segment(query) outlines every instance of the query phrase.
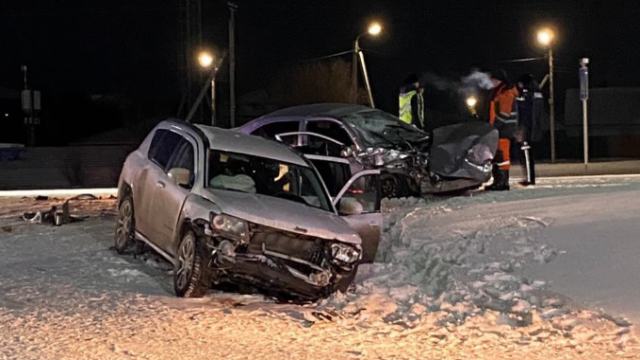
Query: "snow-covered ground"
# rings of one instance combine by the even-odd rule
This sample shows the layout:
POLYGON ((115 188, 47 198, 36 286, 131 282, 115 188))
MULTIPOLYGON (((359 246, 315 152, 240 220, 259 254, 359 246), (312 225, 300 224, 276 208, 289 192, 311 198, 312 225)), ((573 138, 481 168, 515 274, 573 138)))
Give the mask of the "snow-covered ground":
POLYGON ((210 358, 551 358, 640 358, 634 323, 640 321, 640 177, 615 177, 607 178, 546 179, 534 188, 522 188, 502 193, 475 192, 463 197, 386 200, 384 238, 375 264, 362 266, 351 290, 310 305, 279 304, 260 295, 243 295, 214 290, 203 299, 180 299, 173 297, 169 265, 153 254, 118 256, 111 248, 113 227, 113 199, 75 204, 77 212, 91 216, 88 220, 59 227, 26 223, 18 216, 31 209, 45 210, 57 201, 0 200, 0 358, 34 359, 177 358, 199 356, 210 358))

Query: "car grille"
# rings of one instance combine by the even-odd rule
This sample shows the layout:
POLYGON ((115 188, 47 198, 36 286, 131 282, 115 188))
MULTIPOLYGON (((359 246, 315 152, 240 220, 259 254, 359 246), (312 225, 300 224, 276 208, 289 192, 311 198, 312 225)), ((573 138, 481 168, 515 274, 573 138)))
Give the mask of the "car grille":
POLYGON ((287 233, 278 230, 268 229, 257 229, 253 233, 248 249, 251 253, 261 253, 263 243, 265 248, 271 251, 287 255, 305 260, 317 265, 321 266, 325 258, 325 248, 323 239, 287 233))

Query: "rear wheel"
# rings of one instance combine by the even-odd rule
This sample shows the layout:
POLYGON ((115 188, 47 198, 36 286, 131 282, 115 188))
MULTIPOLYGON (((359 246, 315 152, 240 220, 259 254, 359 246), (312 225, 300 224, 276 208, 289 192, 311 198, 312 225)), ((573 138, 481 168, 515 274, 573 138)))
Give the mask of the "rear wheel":
POLYGON ((120 254, 124 253, 134 242, 135 232, 135 227, 134 210, 132 198, 127 194, 121 201, 118 208, 118 212, 114 242, 114 246, 117 252, 120 254))
POLYGON ((184 233, 178 248, 176 265, 174 273, 174 289, 177 296, 182 297, 202 297, 206 292, 209 286, 209 281, 206 257, 199 240, 193 231, 189 230, 184 233))

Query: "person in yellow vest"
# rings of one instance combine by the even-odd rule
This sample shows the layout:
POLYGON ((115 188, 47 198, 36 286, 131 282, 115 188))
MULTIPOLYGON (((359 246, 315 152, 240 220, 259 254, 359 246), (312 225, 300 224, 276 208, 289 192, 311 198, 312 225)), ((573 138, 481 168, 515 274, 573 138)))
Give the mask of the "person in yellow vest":
POLYGON ((412 74, 405 80, 404 85, 400 90, 399 97, 399 118, 404 122, 423 130, 425 129, 424 102, 423 94, 424 90, 415 74, 412 74))

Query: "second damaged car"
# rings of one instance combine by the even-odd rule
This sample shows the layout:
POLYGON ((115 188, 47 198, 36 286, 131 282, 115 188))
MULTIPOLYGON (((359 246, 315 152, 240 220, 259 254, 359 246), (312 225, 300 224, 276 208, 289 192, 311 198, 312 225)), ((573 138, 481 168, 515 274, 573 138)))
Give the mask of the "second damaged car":
POLYGON ((378 171, 366 171, 355 175, 338 195, 332 198, 314 166, 305 158, 281 144, 227 130, 173 121, 164 121, 157 126, 136 150, 127 157, 119 180, 118 215, 114 246, 119 253, 127 251, 136 241, 146 243, 174 265, 174 289, 177 296, 192 297, 202 296, 211 284, 229 282, 260 288, 272 294, 311 300, 325 296, 338 289, 345 289, 351 282, 361 261, 375 254, 381 221, 377 183, 378 171), (358 182, 358 191, 348 190, 358 182))
POLYGON ((320 103, 293 107, 279 110, 251 121, 236 130, 241 132, 280 141, 298 149, 315 163, 333 195, 339 188, 332 189, 331 182, 336 177, 334 169, 329 169, 316 163, 325 159, 341 159, 347 162, 347 176, 363 169, 382 169, 381 181, 383 197, 398 197, 431 193, 448 193, 479 187, 491 177, 492 161, 497 149, 498 132, 489 125, 479 121, 469 121, 437 128, 430 134, 404 123, 397 117, 380 110, 358 105, 346 104, 320 103))

